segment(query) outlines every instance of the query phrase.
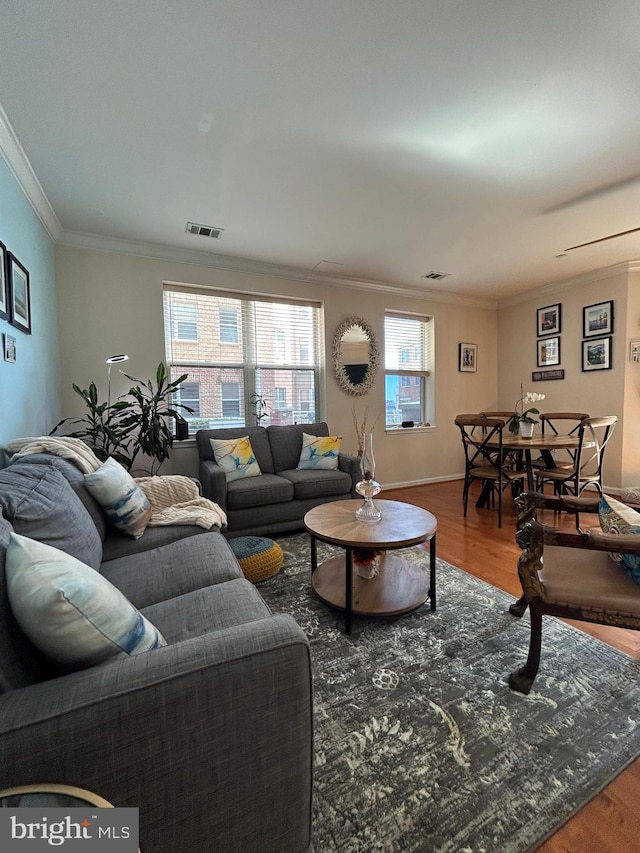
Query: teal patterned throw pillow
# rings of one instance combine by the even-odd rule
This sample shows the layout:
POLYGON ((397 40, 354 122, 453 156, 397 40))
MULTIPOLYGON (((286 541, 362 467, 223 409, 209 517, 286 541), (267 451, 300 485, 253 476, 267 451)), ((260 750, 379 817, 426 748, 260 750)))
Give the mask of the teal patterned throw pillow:
POLYGON ((216 463, 225 471, 225 477, 227 482, 242 478, 258 476, 262 473, 253 451, 248 435, 240 438, 230 439, 210 439, 216 463))
MULTIPOLYGON (((633 534, 640 534, 640 514, 619 501, 606 495, 602 495, 599 504, 599 519, 601 528, 604 533, 622 534, 626 535, 633 534)), ((614 553, 610 556, 619 564, 625 573, 631 580, 640 586, 640 555, 620 553, 614 553)))
POLYGON ((85 475, 85 486, 105 511, 109 522, 122 532, 137 540, 143 535, 151 515, 151 507, 146 495, 123 466, 110 457, 100 467, 97 471, 85 475))
POLYGON ((303 443, 298 468, 303 469, 334 470, 338 468, 338 459, 341 443, 341 436, 314 436, 303 432, 303 443))

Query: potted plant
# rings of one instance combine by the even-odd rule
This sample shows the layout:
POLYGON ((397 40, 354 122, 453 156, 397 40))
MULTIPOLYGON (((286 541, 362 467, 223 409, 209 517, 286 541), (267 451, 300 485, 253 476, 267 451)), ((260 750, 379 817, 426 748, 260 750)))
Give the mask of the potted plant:
POLYGON ((515 413, 510 420, 508 425, 510 432, 516 435, 519 433, 524 437, 532 437, 534 426, 539 420, 532 416, 540 413, 538 408, 530 406, 532 403, 536 403, 546 398, 544 394, 533 392, 522 393, 522 385, 521 388, 521 396, 515 405, 515 413))
POLYGON ((192 409, 183 404, 171 404, 171 398, 179 389, 180 384, 189 377, 186 373, 174 380, 169 380, 164 362, 160 362, 156 371, 155 384, 151 379, 145 382, 123 372, 124 376, 135 384, 113 404, 99 402, 95 383, 91 382, 88 389, 82 389, 74 384, 73 389, 83 400, 88 410, 84 416, 63 418, 50 433, 54 435, 63 424, 80 425, 79 429, 65 434, 85 441, 103 462, 110 456, 131 472, 140 456, 147 456, 151 461, 150 470, 138 469, 147 474, 155 474, 163 462, 168 458, 174 439, 170 421, 180 416, 178 409, 191 413, 192 409))

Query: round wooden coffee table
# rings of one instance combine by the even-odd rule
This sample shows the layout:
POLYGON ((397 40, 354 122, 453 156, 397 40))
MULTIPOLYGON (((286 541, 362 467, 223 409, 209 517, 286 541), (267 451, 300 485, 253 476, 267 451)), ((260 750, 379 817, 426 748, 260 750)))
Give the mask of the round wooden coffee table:
POLYGON ((431 610, 436 610, 436 540, 437 520, 433 514, 418 507, 397 501, 381 500, 374 501, 383 515, 378 523, 359 522, 354 514, 360 504, 359 500, 345 500, 322 504, 311 509, 304 517, 304 524, 311 537, 312 588, 317 596, 328 605, 345 612, 345 633, 351 634, 353 614, 380 616, 396 615, 412 611, 430 599, 431 610), (352 548, 391 551, 419 544, 430 539, 430 569, 429 580, 419 567, 399 555, 386 554, 381 561, 379 573, 375 578, 367 579, 353 573, 352 548), (330 558, 317 566, 317 539, 344 549, 346 554, 330 558))

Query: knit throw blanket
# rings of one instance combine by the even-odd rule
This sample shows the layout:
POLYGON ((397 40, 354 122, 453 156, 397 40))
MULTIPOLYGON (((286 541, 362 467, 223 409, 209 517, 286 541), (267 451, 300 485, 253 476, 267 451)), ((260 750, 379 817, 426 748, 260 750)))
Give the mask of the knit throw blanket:
MULTIPOLYGON (((134 478, 135 482, 144 492, 151 506, 152 512, 148 526, 185 525, 195 524, 209 530, 214 524, 222 527, 227 525, 227 516, 218 504, 200 496, 197 482, 188 477, 180 475, 134 478)), ((84 474, 97 471, 102 463, 89 447, 80 439, 69 437, 38 436, 13 440, 4 448, 10 457, 20 457, 35 453, 51 453, 72 461, 84 474)))

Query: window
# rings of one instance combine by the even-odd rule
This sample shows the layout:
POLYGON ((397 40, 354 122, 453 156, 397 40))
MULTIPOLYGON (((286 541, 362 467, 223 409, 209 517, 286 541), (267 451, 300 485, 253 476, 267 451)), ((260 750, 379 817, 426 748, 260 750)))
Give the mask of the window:
POLYGON ((184 381, 180 386, 176 402, 187 406, 193 410, 192 414, 187 413, 180 410, 183 417, 200 418, 200 384, 197 382, 192 382, 184 381))
POLYGON ((240 419, 240 383, 221 382, 221 405, 222 415, 225 420, 232 419, 240 419))
POLYGON ((274 297, 256 298, 243 295, 166 284, 164 291, 165 337, 166 357, 172 379, 186 372, 188 376, 182 387, 199 385, 199 414, 186 415, 192 433, 202 428, 235 427, 255 424, 254 395, 259 394, 266 398, 269 417, 262 420, 262 425, 275 424, 310 423, 317 421, 320 365, 319 333, 320 325, 320 307, 318 303, 290 302, 274 297), (173 334, 178 306, 189 304, 193 318, 197 315, 197 337, 188 347, 178 342, 173 334), (295 409, 294 402, 305 401, 295 409))
POLYGON ((385 370, 385 406, 387 427, 399 426, 403 421, 412 421, 417 424, 434 423, 433 340, 433 318, 387 313, 384 328, 385 370))
POLYGON ((233 307, 228 307, 220 306, 219 311, 219 339, 221 343, 238 344, 239 339, 238 326, 238 310, 233 307))
POLYGON ((174 339, 182 341, 197 341, 198 337, 197 308, 195 304, 183 304, 177 303, 174 308, 173 321, 173 335, 174 339))

